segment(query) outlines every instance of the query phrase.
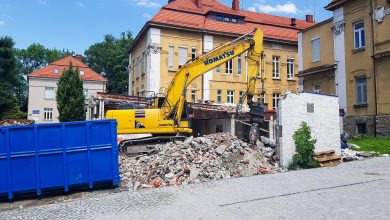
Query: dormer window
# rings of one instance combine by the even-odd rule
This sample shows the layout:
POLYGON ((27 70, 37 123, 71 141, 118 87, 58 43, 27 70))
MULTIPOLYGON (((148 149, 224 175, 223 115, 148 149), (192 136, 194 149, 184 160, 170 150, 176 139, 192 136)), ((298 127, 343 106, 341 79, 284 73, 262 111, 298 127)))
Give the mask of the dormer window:
POLYGON ((237 18, 233 18, 228 16, 216 15, 216 21, 225 22, 238 23, 239 19, 237 18))
POLYGON ((237 19, 236 18, 232 18, 231 21, 231 22, 236 23, 237 23, 237 19))
POLYGON ((218 15, 216 17, 217 22, 218 21, 223 21, 223 17, 218 15))
POLYGON ((59 69, 56 68, 53 70, 54 74, 58 74, 59 73, 59 69))
POLYGON ((83 70, 80 70, 80 74, 82 77, 85 73, 83 70))
POLYGON ((224 17, 224 21, 227 22, 231 21, 230 20, 230 18, 228 17, 224 17))

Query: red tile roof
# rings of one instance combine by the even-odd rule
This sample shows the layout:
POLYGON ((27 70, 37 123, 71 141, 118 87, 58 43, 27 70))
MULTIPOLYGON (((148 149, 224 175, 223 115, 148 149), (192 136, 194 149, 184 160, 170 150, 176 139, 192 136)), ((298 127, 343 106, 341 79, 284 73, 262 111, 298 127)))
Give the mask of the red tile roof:
POLYGON ((83 81, 94 81, 107 82, 108 80, 92 70, 88 66, 72 56, 68 56, 52 63, 47 66, 37 70, 29 74, 28 73, 28 77, 44 78, 60 78, 63 70, 69 68, 70 61, 72 63, 72 67, 76 68, 77 67, 78 67, 80 71, 84 71, 84 75, 80 76, 83 81), (55 68, 59 70, 59 73, 54 73, 55 68))
POLYGON ((291 26, 291 18, 284 17, 242 10, 234 10, 216 0, 203 0, 200 8, 196 7, 195 0, 174 0, 174 1, 162 7, 156 15, 150 19, 149 24, 165 24, 209 31, 214 31, 232 34, 242 35, 257 27, 261 28, 266 38, 298 42, 298 32, 315 24, 301 20, 296 19, 296 26, 291 26), (232 17, 243 18, 244 23, 233 23, 218 21, 207 16, 212 13, 227 14, 232 17))

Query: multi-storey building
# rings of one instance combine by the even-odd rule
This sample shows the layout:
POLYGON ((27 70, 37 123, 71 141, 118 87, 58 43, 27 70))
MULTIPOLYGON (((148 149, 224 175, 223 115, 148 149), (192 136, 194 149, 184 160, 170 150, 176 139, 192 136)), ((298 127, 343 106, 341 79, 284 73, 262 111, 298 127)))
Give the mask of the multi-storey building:
MULTIPOLYGON (((69 56, 54 62, 43 68, 28 74, 28 81, 29 85, 28 96, 28 119, 34 120, 37 123, 47 123, 58 122, 58 117, 59 115, 57 107, 56 98, 57 83, 64 69, 69 68, 70 62, 74 68, 78 67, 80 72, 80 76, 83 82, 84 94, 88 100, 92 96, 96 96, 97 92, 105 92, 107 80, 103 77, 89 68, 88 66, 83 63, 81 55, 77 55, 76 57, 69 56)), ((86 119, 92 119, 94 118, 93 114, 98 111, 95 106, 87 109, 86 119)))
MULTIPOLYGON (((235 38, 251 31, 255 28, 260 28, 264 33, 264 52, 266 61, 265 70, 265 101, 271 110, 276 108, 278 99, 287 91, 298 92, 298 80, 296 76, 298 63, 298 32, 314 24, 312 15, 308 15, 306 20, 276 16, 239 9, 239 0, 233 0, 231 8, 215 0, 169 0, 143 27, 134 40, 129 49, 129 95, 149 96, 154 94, 166 92, 170 82, 180 66, 184 64, 188 59, 193 58, 235 38)), ((187 100, 191 102, 206 101, 211 100, 217 103, 237 103, 246 90, 246 61, 245 53, 201 76, 192 82, 187 91, 187 100)), ((258 94, 260 94, 260 82, 257 83, 258 94)))
POLYGON ((387 86, 390 82, 390 15, 390 0, 334 0, 324 8, 333 12, 333 17, 325 21, 304 30, 299 34, 299 57, 302 61, 299 66, 300 88, 305 91, 314 91, 329 94, 336 94, 339 98, 340 112, 343 117, 344 130, 353 135, 367 134, 372 135, 390 135, 390 90, 387 86))

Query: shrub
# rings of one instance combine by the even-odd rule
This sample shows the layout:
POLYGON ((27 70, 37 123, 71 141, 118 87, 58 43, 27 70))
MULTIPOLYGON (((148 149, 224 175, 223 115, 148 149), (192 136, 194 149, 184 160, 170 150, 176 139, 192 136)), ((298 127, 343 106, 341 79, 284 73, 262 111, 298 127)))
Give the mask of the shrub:
POLYGON ((316 140, 311 138, 311 131, 309 126, 304 122, 302 122, 300 128, 294 133, 293 137, 295 144, 296 148, 296 152, 294 156, 293 155, 293 160, 289 167, 291 169, 295 169, 299 167, 305 169, 318 167, 319 165, 318 161, 314 160, 313 158, 316 140))

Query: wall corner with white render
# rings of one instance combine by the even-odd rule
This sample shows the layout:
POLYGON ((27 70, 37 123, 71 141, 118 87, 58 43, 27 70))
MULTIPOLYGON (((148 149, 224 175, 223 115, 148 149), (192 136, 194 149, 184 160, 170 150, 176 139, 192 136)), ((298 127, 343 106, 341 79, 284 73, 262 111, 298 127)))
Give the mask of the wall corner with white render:
POLYGON ((298 130, 302 122, 306 122, 311 129, 312 138, 316 139, 315 152, 320 152, 330 150, 334 150, 337 155, 341 155, 340 142, 340 126, 338 97, 334 96, 308 93, 303 93, 295 94, 289 93, 280 102, 278 110, 277 121, 278 126, 281 131, 278 132, 280 136, 278 137, 280 165, 284 167, 288 167, 295 153, 295 144, 293 139, 293 135, 296 130, 298 130), (313 106, 313 111, 311 112, 308 106, 309 105, 313 106))
MULTIPOLYGON (((203 79, 203 100, 210 100, 210 81, 213 80, 213 70, 211 70, 204 74, 203 79)), ((213 36, 209 35, 204 35, 203 40, 203 52, 207 52, 213 49, 213 36)))
MULTIPOLYGON (((303 70, 303 37, 302 32, 299 32, 298 35, 298 72, 304 71, 303 70)), ((298 87, 299 92, 303 92, 304 90, 304 85, 303 87, 304 81, 303 83, 304 78, 299 76, 298 87)))
MULTIPOLYGON (((147 74, 146 91, 148 92, 152 91, 157 94, 160 90, 160 79, 161 75, 160 64, 161 55, 160 52, 155 52, 152 50, 156 47, 160 47, 161 45, 161 30, 157 28, 150 28, 147 33, 147 44, 146 48, 147 52, 147 66, 146 70, 147 74)), ((152 94, 144 93, 147 95, 151 95, 152 94)))
POLYGON ((340 26, 342 31, 338 32, 339 33, 334 34, 334 58, 337 65, 335 72, 335 82, 336 94, 339 98, 340 109, 344 109, 345 113, 347 111, 346 84, 346 80, 345 47, 344 24, 344 14, 343 7, 340 7, 333 12, 333 26, 340 26))

